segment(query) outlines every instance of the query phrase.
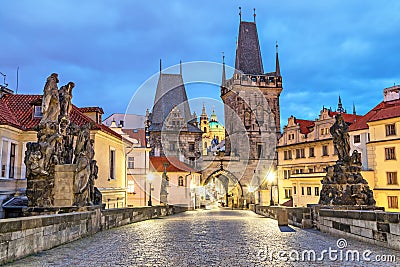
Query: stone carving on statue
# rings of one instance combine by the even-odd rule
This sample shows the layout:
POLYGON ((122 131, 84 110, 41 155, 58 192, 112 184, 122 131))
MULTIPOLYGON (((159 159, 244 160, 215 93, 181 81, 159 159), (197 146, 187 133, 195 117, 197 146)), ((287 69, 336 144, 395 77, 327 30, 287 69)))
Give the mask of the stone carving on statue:
POLYGON ((42 102, 42 116, 41 123, 54 122, 58 122, 58 117, 60 113, 59 93, 57 83, 59 82, 58 78, 58 74, 54 73, 52 73, 47 79, 47 81, 44 88, 44 92, 42 102))
POLYGON ((73 82, 69 82, 68 84, 61 87, 59 91, 60 109, 60 118, 65 118, 69 119, 69 116, 72 109, 72 103, 71 105, 72 95, 72 89, 73 89, 75 85, 73 82))
POLYGON ((90 139, 90 123, 80 127, 70 122, 70 115, 72 108, 71 100, 74 83, 70 82, 62 87, 58 91, 58 75, 54 73, 48 77, 43 90, 42 107, 43 116, 39 124, 36 128, 38 141, 29 143, 27 145, 24 162, 26 166, 27 189, 26 192, 29 207, 50 207, 54 206, 54 193, 55 175, 57 171, 55 165, 75 164, 75 171, 71 174, 70 185, 75 195, 72 200, 76 206, 92 205, 92 203, 101 204, 101 193, 94 186, 94 182, 97 178, 98 168, 94 159, 94 141, 90 139))
POLYGON ((335 118, 336 120, 332 127, 330 128, 330 132, 332 136, 334 144, 335 149, 337 152, 337 156, 338 154, 339 161, 347 161, 349 157, 350 146, 348 130, 348 126, 344 120, 341 114, 338 114, 335 118))
POLYGON ((347 125, 343 119, 341 114, 336 115, 336 116, 336 122, 330 129, 333 139, 334 145, 338 155, 338 159, 335 165, 326 168, 327 173, 325 178, 322 181, 322 190, 321 190, 319 203, 325 205, 367 205, 374 206, 376 203, 373 196, 373 192, 369 187, 367 181, 361 176, 361 154, 354 150, 350 157, 350 147, 348 129, 347 125))

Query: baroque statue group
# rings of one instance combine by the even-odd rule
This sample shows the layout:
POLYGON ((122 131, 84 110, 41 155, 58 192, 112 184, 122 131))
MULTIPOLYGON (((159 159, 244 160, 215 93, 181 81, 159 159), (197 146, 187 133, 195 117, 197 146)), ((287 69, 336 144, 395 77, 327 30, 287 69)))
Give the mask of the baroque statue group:
POLYGON ((373 196, 373 191, 369 188, 368 183, 361 175, 361 156, 359 152, 354 150, 350 156, 350 138, 348 132, 348 127, 341 114, 335 116, 336 121, 329 130, 332 136, 335 150, 338 156, 338 160, 334 166, 329 166, 326 170, 327 172, 326 176, 322 181, 323 186, 321 191, 319 204, 326 205, 361 205, 374 206, 376 203, 373 196))
POLYGON ((26 175, 27 181, 27 188, 26 192, 29 207, 50 207, 54 206, 54 188, 56 165, 74 165, 74 171, 69 180, 73 185, 74 201, 74 206, 83 206, 92 205, 102 201, 98 191, 94 186, 94 182, 97 178, 98 168, 94 159, 94 140, 90 139, 90 132, 91 126, 89 123, 82 126, 79 126, 71 122, 72 101, 72 91, 74 87, 74 83, 70 82, 58 89, 58 74, 54 73, 47 78, 44 88, 41 107, 42 115, 39 125, 36 127, 38 142, 31 142, 27 143, 24 161, 27 169, 26 175))

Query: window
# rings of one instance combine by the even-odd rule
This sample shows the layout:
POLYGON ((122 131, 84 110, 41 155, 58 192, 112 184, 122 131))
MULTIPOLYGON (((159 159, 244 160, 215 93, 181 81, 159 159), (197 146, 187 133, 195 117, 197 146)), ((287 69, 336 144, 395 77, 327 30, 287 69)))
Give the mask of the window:
POLYGON ((195 150, 195 145, 192 141, 190 144, 189 142, 189 150, 190 152, 194 152, 195 150))
POLYGON ((183 176, 179 176, 178 179, 178 186, 184 186, 184 181, 183 176))
POLYGON ((297 187, 295 186, 293 186, 293 194, 296 195, 297 193, 297 187))
POLYGON ((312 188, 311 187, 307 187, 307 195, 311 195, 312 188))
POLYGON ((288 140, 294 140, 295 135, 292 133, 293 134, 288 134, 288 140))
POLYGON ((9 160, 10 158, 9 167, 9 178, 14 178, 15 163, 16 149, 16 144, 11 143, 10 151, 10 155, 9 160))
POLYGON ((360 135, 354 135, 353 139, 354 143, 360 143, 360 135))
POLYGON ((115 150, 110 150, 110 166, 109 173, 110 179, 115 179, 115 150))
POLYGON ((323 145, 322 148, 322 156, 328 156, 328 146, 327 145, 323 145))
POLYGON ((303 148, 299 149, 296 149, 296 158, 305 158, 305 149, 303 148))
POLYGON ((386 136, 389 136, 396 135, 396 133, 395 124, 388 124, 390 125, 385 125, 386 131, 386 136))
POLYGON ((6 172, 8 157, 8 151, 9 141, 3 140, 2 145, 2 150, 1 167, 1 177, 6 177, 6 172))
POLYGON ((321 131, 321 135, 324 135, 324 129, 323 128, 319 131, 321 131))
POLYGON ((291 189, 285 189, 285 198, 287 199, 291 198, 292 194, 291 193, 291 189))
POLYGON ((204 147, 207 148, 207 142, 204 142, 204 147))
POLYGON ((310 147, 309 150, 309 157, 315 157, 315 154, 314 147, 310 147))
POLYGON ((302 193, 300 194, 304 195, 305 194, 304 187, 301 187, 301 188, 302 193))
POLYGON ((290 170, 284 170, 284 179, 289 179, 290 177, 290 170))
POLYGON ((314 173, 314 169, 312 168, 308 168, 308 172, 310 173, 314 173))
POLYGON ((396 159, 395 152, 395 147, 391 147, 389 148, 385 148, 385 159, 388 160, 394 160, 396 159))
POLYGON ((263 146, 262 144, 258 144, 257 147, 257 154, 258 158, 263 158, 263 146))
POLYGON ((170 151, 175 151, 175 143, 170 143, 170 151))
POLYGON ((203 129, 204 134, 205 133, 207 133, 207 128, 205 126, 203 129))
POLYGON ((315 196, 319 196, 319 187, 315 187, 315 196))
POLYGON ((134 157, 128 157, 128 168, 130 169, 134 169, 135 168, 134 165, 134 157))
POLYGON ((398 206, 398 197, 396 196, 390 196, 386 197, 388 198, 388 208, 392 208, 394 209, 396 208, 397 210, 398 206))
POLYGON ((390 185, 396 185, 398 184, 397 177, 397 172, 386 172, 387 176, 387 184, 390 185))
POLYGON ((287 150, 285 151, 284 152, 284 159, 287 160, 292 159, 292 151, 291 150, 287 150))
POLYGON ((129 179, 127 186, 127 193, 131 193, 131 194, 135 192, 134 181, 130 180, 129 179))
POLYGON ((34 106, 34 112, 33 116, 36 118, 41 118, 43 116, 42 111, 42 107, 40 106, 34 106))

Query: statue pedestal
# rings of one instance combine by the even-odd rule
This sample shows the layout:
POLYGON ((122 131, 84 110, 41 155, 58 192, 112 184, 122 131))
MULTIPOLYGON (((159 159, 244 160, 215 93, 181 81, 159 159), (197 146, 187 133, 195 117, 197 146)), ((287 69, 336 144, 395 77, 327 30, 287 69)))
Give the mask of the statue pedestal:
POLYGON ((67 164, 63 165, 55 165, 54 186, 54 207, 69 207, 73 206, 74 202, 74 193, 73 189, 74 183, 74 173, 76 166, 75 164, 67 164))

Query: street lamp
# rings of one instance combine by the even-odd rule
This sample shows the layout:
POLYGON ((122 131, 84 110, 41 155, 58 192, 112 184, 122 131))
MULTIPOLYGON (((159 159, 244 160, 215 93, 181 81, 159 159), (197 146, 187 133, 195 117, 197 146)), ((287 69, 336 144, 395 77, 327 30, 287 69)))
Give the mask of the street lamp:
POLYGON ((267 179, 270 185, 270 206, 273 206, 274 204, 274 203, 272 195, 272 189, 273 181, 275 180, 276 176, 275 172, 274 171, 270 171, 267 176, 267 179))
POLYGON ((154 177, 153 176, 150 172, 147 177, 149 184, 149 195, 148 206, 152 206, 152 182, 154 177))

